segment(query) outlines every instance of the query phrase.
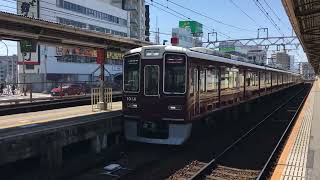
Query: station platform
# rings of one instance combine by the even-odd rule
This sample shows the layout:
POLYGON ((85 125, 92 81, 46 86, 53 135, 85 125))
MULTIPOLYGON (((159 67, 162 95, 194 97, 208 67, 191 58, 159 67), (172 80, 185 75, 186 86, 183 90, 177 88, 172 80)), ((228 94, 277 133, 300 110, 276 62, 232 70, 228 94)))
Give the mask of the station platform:
POLYGON ((311 90, 302 109, 299 114, 283 150, 279 159, 277 163, 271 179, 276 180, 280 179, 283 180, 320 180, 320 108, 320 80, 315 81, 311 90))
POLYGON ((17 127, 28 126, 33 126, 34 124, 38 124, 52 122, 66 119, 71 118, 79 117, 83 116, 87 116, 96 114, 103 113, 110 111, 118 111, 122 109, 122 105, 121 102, 113 102, 112 104, 112 108, 111 110, 103 111, 99 111, 93 112, 92 109, 91 105, 78 106, 74 107, 65 108, 49 110, 33 112, 16 114, 12 115, 0 116, 0 131, 4 129, 17 127))

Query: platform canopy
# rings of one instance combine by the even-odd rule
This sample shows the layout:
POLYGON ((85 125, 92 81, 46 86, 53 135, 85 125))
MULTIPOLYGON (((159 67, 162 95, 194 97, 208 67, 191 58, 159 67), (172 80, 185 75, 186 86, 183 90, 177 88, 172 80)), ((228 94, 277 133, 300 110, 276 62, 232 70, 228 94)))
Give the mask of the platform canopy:
POLYGON ((299 39, 307 56, 308 60, 314 68, 316 74, 319 74, 320 66, 319 67, 320 59, 320 0, 282 0, 283 5, 295 32, 299 39))

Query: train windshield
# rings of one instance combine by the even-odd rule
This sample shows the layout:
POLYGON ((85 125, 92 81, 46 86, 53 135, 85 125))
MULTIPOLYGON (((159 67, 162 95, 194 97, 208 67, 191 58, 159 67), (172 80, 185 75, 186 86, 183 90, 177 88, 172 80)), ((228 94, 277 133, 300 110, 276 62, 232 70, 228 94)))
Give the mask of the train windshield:
POLYGON ((164 91, 165 93, 176 94, 181 94, 185 93, 186 89, 185 87, 186 81, 186 58, 184 55, 170 54, 166 54, 165 57, 165 70, 164 91))
POLYGON ((123 87, 125 92, 139 92, 139 81, 140 63, 140 59, 138 55, 135 56, 125 57, 124 62, 124 79, 123 84, 124 82, 124 87, 123 87))

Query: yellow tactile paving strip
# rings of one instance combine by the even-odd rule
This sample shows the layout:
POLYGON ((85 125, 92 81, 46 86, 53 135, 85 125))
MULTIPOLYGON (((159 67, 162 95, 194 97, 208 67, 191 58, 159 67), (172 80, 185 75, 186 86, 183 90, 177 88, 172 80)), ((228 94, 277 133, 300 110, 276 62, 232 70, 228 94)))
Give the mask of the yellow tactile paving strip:
MULTIPOLYGON (((57 109, 43 111, 26 113, 16 114, 14 115, 0 116, 0 129, 10 128, 20 126, 24 126, 34 124, 49 122, 55 121, 76 117, 89 115, 101 113, 107 111, 92 112, 92 108, 91 105, 86 105, 84 106, 71 107, 67 108, 57 109)), ((112 105, 112 110, 109 111, 112 111, 121 110, 122 108, 122 103, 120 102, 114 102, 112 105)))
POLYGON ((289 180, 293 179, 298 180, 306 179, 307 173, 307 159, 310 134, 311 125, 314 106, 315 92, 320 90, 320 82, 315 82, 307 99, 301 111, 298 116, 297 120, 287 141, 284 149, 279 159, 273 174, 271 178, 273 180, 289 180))

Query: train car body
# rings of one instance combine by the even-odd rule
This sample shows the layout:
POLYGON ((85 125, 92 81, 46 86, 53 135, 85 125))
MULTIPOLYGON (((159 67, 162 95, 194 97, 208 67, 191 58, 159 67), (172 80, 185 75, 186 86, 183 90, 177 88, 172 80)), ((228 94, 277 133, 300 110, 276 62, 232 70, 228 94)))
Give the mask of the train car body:
POLYGON ((134 49, 125 54, 123 66, 123 109, 125 137, 129 140, 149 143, 181 145, 191 136, 192 124, 213 112, 238 103, 247 101, 288 87, 296 84, 299 77, 298 74, 286 71, 234 60, 230 58, 213 55, 198 48, 188 49, 172 46, 153 45, 134 49))

